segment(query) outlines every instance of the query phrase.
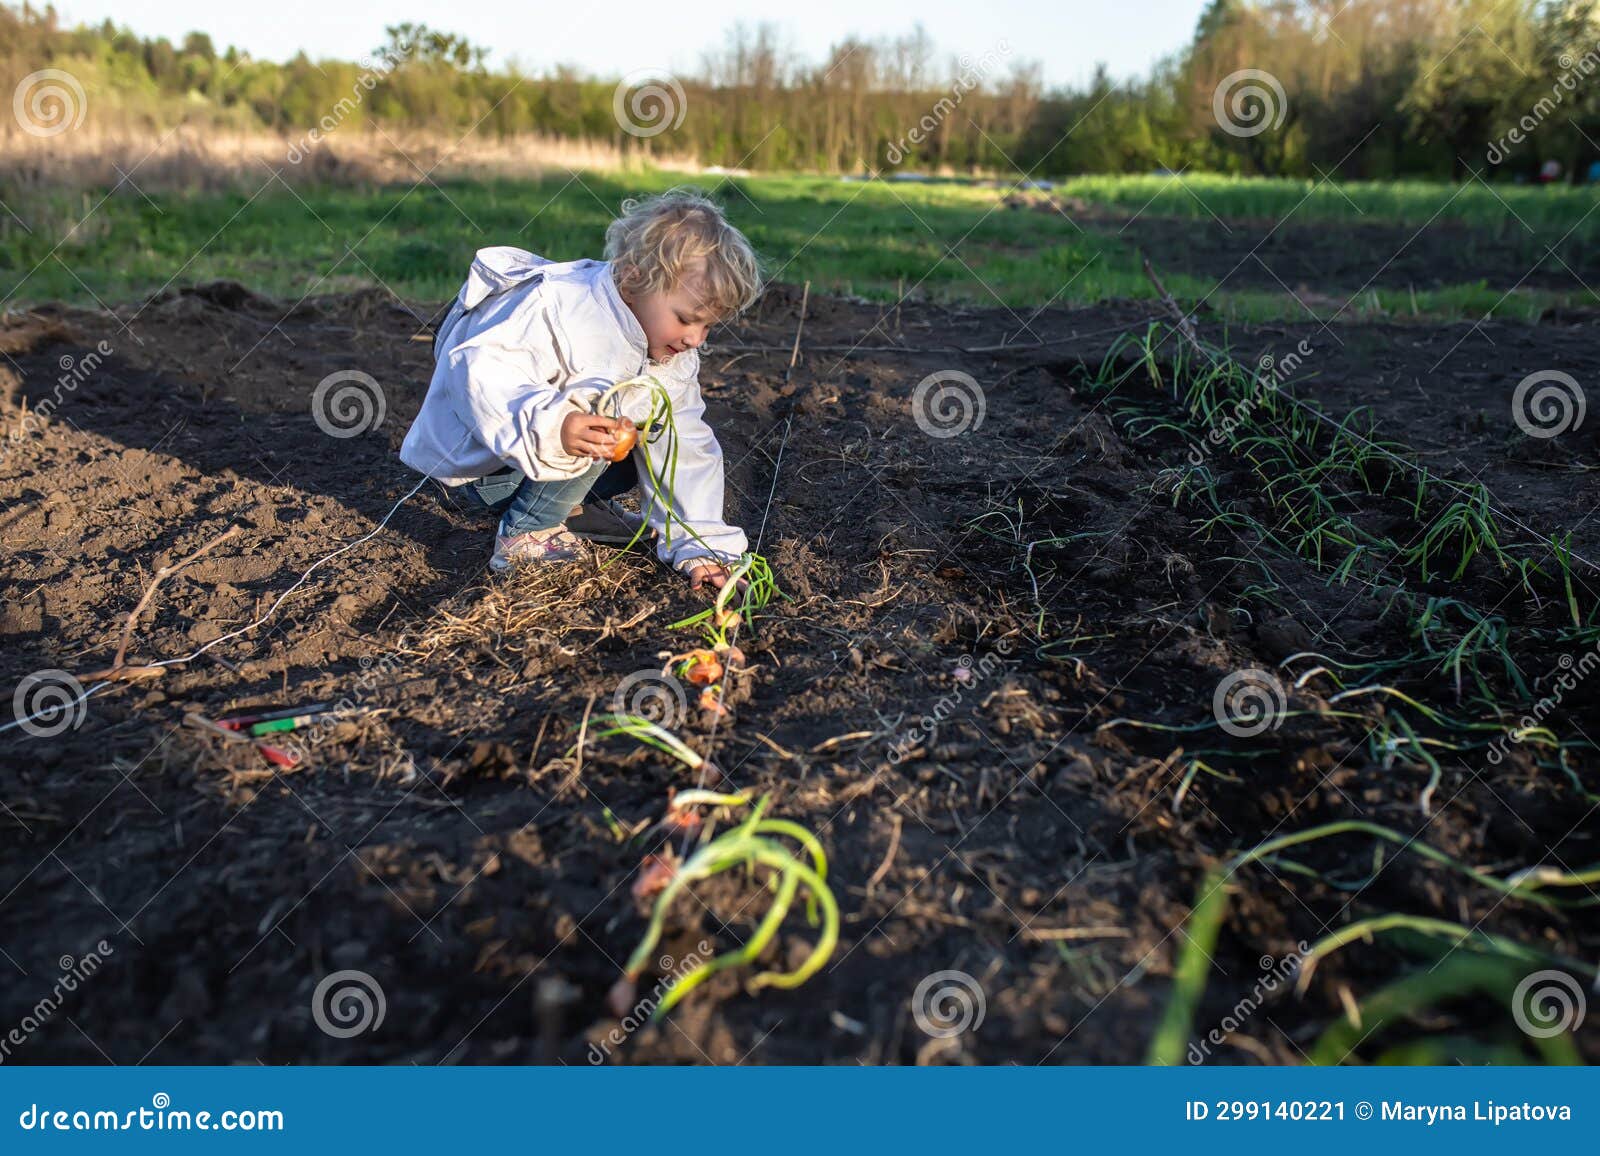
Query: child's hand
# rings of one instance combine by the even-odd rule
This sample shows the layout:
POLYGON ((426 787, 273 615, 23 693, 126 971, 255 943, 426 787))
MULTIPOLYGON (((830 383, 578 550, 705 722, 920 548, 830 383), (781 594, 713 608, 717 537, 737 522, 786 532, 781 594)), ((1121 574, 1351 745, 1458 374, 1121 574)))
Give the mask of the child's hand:
MULTIPOLYGON (((686 565, 685 574, 691 580, 691 589, 698 590, 708 584, 719 590, 724 587, 731 575, 728 567, 711 559, 700 559, 686 565)), ((741 578, 741 586, 746 585, 741 578)))
POLYGON ((616 432, 628 424, 625 419, 619 419, 581 412, 570 413, 563 421, 561 428, 561 443, 564 450, 573 456, 584 456, 600 460, 609 460, 616 443, 616 432))

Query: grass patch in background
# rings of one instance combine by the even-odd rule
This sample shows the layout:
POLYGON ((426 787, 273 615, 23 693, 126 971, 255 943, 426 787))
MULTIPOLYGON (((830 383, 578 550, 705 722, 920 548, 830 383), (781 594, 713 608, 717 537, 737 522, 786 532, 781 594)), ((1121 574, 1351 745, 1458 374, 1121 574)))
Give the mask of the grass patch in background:
MULTIPOLYGON (((1006 207, 1006 188, 964 183, 883 183, 800 176, 713 177, 645 170, 552 175, 534 179, 444 177, 417 185, 291 186, 275 178, 234 191, 70 190, 41 186, 3 190, 10 215, 0 214, 0 280, 6 309, 52 300, 113 304, 141 298, 168 285, 226 277, 286 300, 380 284, 409 299, 443 301, 456 291, 476 248, 515 244, 558 260, 601 255, 604 229, 624 197, 690 182, 715 192, 765 255, 773 277, 833 292, 892 302, 902 292, 914 299, 1032 308, 1151 296, 1134 243, 1113 228, 1089 229, 1060 213, 1006 207)), ((1530 267, 1549 244, 1585 245, 1600 232, 1596 195, 1591 190, 1404 184, 1313 185, 1293 180, 1143 176, 1074 178, 1055 191, 1106 211, 1201 219, 1376 221, 1420 226, 1434 219, 1461 221, 1527 249, 1530 267)), ((1490 288, 1481 282, 1423 291, 1375 289, 1310 302, 1317 316, 1535 319, 1548 307, 1599 304, 1591 292, 1490 288)), ((1200 300, 1232 320, 1306 319, 1306 306, 1285 292, 1254 288, 1217 290, 1215 281, 1167 270, 1166 283, 1181 299, 1200 300)))

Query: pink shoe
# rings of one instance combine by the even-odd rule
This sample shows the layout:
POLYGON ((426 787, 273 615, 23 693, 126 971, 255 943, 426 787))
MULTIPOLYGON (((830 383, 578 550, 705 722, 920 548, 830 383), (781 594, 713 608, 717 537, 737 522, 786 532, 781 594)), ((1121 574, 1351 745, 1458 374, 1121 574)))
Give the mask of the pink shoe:
POLYGON ((579 539, 563 526, 508 536, 497 534, 494 552, 488 565, 496 571, 503 571, 513 566, 528 563, 552 563, 572 561, 583 556, 583 546, 579 539))

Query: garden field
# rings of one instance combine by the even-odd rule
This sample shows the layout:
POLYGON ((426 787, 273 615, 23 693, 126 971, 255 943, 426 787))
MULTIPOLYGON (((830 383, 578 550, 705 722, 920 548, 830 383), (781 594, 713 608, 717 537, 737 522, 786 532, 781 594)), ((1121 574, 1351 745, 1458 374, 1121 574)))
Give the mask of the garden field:
POLYGON ((1358 185, 1172 177, 1084 178, 1053 188, 788 177, 703 178, 769 260, 774 284, 703 352, 702 388, 728 464, 729 520, 746 527, 777 588, 738 596, 724 631, 692 621, 707 603, 641 551, 606 548, 535 574, 487 571, 492 523, 456 511, 395 456, 432 371, 428 339, 478 246, 513 243, 559 259, 594 254, 623 196, 683 182, 681 174, 616 173, 377 186, 246 181, 236 191, 7 189, 0 409, 0 677, 15 714, 0 740, 0 1029, 33 1019, 17 1061, 85 1063, 1568 1063, 1600 1059, 1600 1021, 1572 1015, 1598 974, 1600 836, 1600 440, 1584 394, 1600 376, 1593 192, 1508 186, 1358 185), (344 710, 303 734, 286 765, 213 720, 317 702, 344 710), (713 707, 677 655, 729 641, 713 707), (372 383, 353 411, 335 415, 313 398, 336 375, 372 383), (92 953, 97 969, 41 1013, 41 997, 92 953))

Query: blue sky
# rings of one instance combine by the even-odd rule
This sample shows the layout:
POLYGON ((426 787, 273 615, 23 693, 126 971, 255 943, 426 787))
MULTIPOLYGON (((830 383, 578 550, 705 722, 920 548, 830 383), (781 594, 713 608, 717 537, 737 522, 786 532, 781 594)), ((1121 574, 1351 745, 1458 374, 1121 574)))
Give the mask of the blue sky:
POLYGON ((608 3, 538 0, 484 4, 405 3, 401 0, 341 0, 334 4, 293 0, 233 5, 207 0, 141 0, 136 4, 98 0, 57 0, 64 22, 98 23, 108 18, 145 36, 164 35, 176 41, 191 29, 208 32, 219 47, 231 43, 261 58, 282 60, 303 49, 314 57, 361 58, 384 40, 383 26, 409 20, 456 32, 492 50, 492 64, 516 59, 532 71, 567 62, 593 74, 619 76, 644 67, 684 73, 695 70, 705 49, 720 46, 725 28, 736 22, 775 21, 804 59, 821 60, 830 44, 852 33, 869 37, 904 34, 920 21, 944 56, 965 52, 978 56, 1005 38, 1013 55, 1039 61, 1048 84, 1080 83, 1100 60, 1119 78, 1143 73, 1154 60, 1181 47, 1189 38, 1205 0, 1077 0, 924 0, 862 4, 861 0, 746 0, 696 5, 679 0, 612 0, 608 3))

